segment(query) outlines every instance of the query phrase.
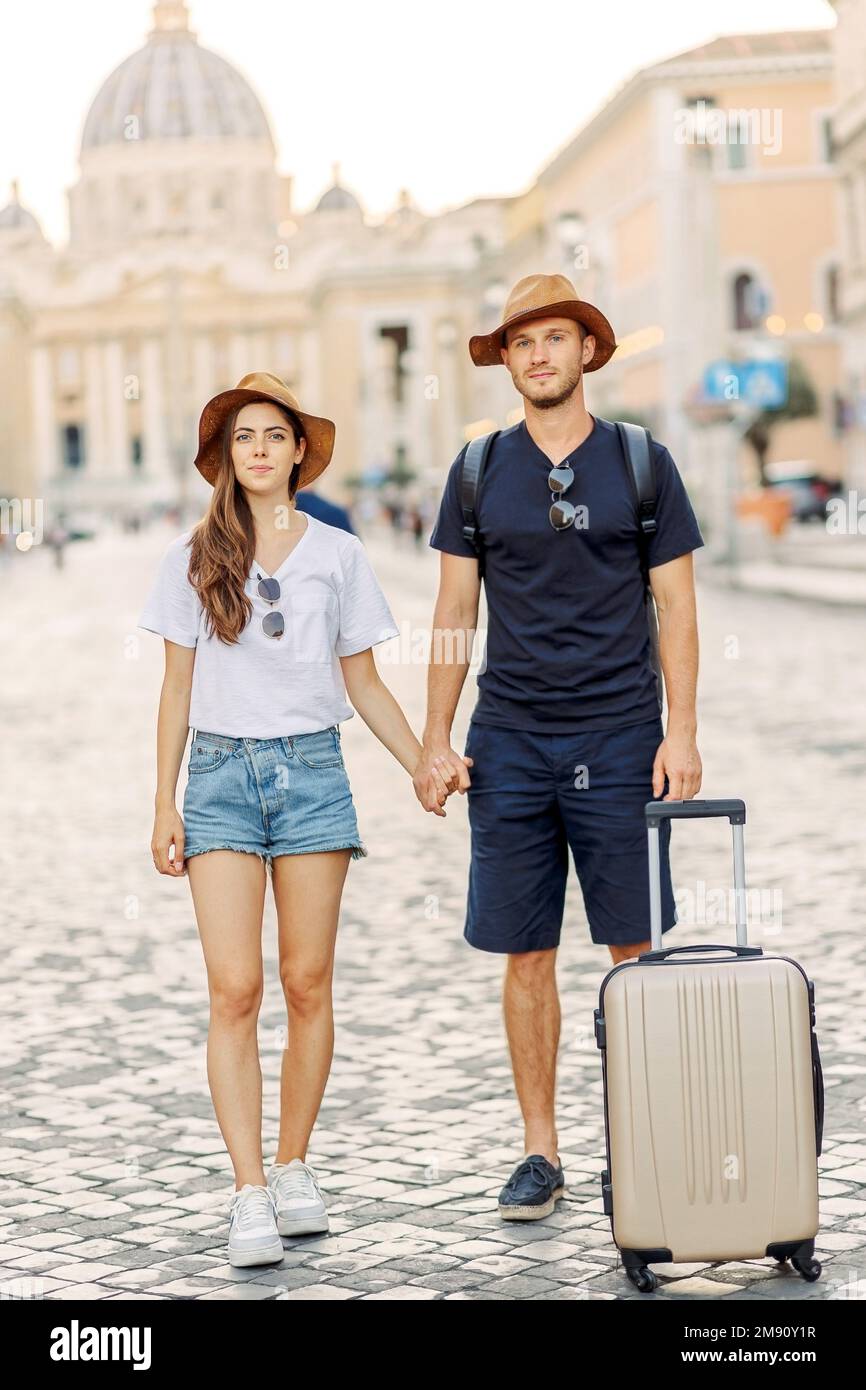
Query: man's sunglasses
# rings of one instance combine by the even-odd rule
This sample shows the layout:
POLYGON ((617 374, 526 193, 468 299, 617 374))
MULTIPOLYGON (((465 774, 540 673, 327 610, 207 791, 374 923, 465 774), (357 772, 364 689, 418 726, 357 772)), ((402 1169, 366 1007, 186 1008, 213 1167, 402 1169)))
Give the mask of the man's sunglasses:
POLYGON ((553 498, 552 504, 549 511, 549 518, 552 526, 557 530, 565 530, 574 523, 576 512, 575 506, 568 501, 563 499, 562 495, 572 484, 574 480, 574 473, 571 467, 567 465, 560 465, 553 468, 548 477, 548 482, 553 498))

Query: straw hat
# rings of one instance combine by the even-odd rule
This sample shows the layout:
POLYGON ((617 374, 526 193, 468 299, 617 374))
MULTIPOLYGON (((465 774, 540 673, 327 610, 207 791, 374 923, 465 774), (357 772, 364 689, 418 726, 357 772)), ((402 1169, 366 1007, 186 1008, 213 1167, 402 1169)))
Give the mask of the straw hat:
POLYGON ((613 330, 605 316, 593 305, 578 298, 575 287, 566 276, 556 275, 531 275, 523 278, 513 287, 506 302, 503 323, 490 334, 471 336, 469 343, 470 354, 475 365, 503 365, 500 348, 505 346, 504 335, 507 328, 521 322, 540 317, 569 317, 583 324, 596 340, 593 356, 583 367, 584 372, 597 370, 607 362, 617 347, 613 330))
POLYGON ((300 468, 299 489, 308 485, 324 471, 331 459, 335 437, 335 425, 331 420, 304 412, 300 407, 297 399, 284 381, 269 372, 254 372, 243 376, 236 387, 217 394, 203 408, 199 424, 199 448, 194 463, 207 481, 213 486, 220 463, 223 432, 226 419, 234 409, 257 400, 268 400, 289 408, 302 422, 306 438, 306 447, 300 468))

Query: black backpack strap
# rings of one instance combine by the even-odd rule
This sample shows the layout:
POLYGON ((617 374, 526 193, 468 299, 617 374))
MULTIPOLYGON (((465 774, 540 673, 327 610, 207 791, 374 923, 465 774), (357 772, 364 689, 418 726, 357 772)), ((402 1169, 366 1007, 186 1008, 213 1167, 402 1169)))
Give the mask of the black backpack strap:
POLYGON ((657 500, 655 471, 652 459, 650 431, 631 422, 616 421, 616 425, 636 501, 640 531, 638 540, 641 568, 645 585, 649 587, 648 564, 648 538, 658 529, 655 517, 657 500))
POLYGON ((650 431, 631 422, 616 421, 616 427, 636 503, 639 524, 638 539, 639 560, 645 589, 645 602, 650 641, 651 664, 655 674, 659 709, 663 710, 664 683, 659 651, 658 621, 649 578, 648 550, 649 538, 657 529, 656 514, 657 492, 650 431))
POLYGON ((464 450, 461 472, 460 491, 464 522, 463 535, 478 553, 479 577, 484 575, 484 556, 477 525, 476 505, 482 477, 492 443, 500 431, 497 430, 471 440, 464 450))

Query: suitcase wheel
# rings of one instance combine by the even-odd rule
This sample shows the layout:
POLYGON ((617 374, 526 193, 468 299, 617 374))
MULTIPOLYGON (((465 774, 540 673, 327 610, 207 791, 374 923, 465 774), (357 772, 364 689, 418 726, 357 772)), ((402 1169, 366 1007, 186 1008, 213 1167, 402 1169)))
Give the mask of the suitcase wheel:
POLYGON ((794 1268, 809 1282, 814 1282, 820 1277, 822 1270, 822 1266, 817 1260, 811 1259, 802 1260, 795 1256, 791 1256, 791 1262, 794 1268))
POLYGON ((627 1276, 639 1291, 644 1292, 653 1292, 657 1286, 658 1280, 654 1273, 645 1266, 633 1268, 626 1268, 627 1276))
POLYGON ((822 1266, 814 1257, 814 1238, 801 1242, 780 1243, 768 1246, 766 1254, 775 1256, 779 1268, 783 1269, 789 1259, 792 1266, 807 1282, 815 1282, 822 1274, 822 1266))

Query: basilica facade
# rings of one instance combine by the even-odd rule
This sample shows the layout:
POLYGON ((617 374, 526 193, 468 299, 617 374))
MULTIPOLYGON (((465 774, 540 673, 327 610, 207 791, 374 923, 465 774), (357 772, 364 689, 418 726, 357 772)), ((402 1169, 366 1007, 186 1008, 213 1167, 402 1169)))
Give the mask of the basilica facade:
POLYGON ((160 0, 146 42, 107 76, 83 122, 77 181, 69 191, 69 242, 59 250, 48 244, 34 215, 21 205, 15 188, 0 215, 0 371, 4 384, 0 421, 3 460, 0 493, 99 508, 155 500, 194 500, 202 485, 192 464, 200 410, 208 398, 252 370, 268 370, 286 379, 307 409, 333 417, 339 428, 326 491, 337 499, 348 497, 347 481, 398 470, 424 480, 438 476, 465 440, 465 426, 477 413, 466 342, 484 305, 488 259, 503 242, 503 200, 483 199, 433 218, 421 215, 405 190, 390 215, 373 224, 334 166, 331 184, 309 210, 293 207, 291 178, 277 173, 275 143, 266 112, 252 87, 233 66, 198 42, 184 0, 160 0))

